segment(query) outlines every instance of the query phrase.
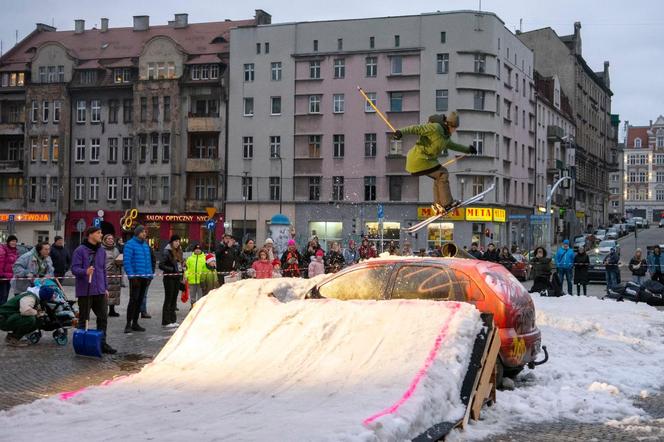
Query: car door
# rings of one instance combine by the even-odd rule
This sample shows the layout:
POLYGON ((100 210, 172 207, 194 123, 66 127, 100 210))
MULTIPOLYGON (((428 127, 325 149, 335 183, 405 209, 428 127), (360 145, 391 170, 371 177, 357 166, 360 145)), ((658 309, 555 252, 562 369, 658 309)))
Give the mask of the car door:
POLYGON ((394 266, 390 265, 375 265, 362 267, 338 274, 333 278, 326 281, 316 288, 318 296, 325 298, 332 298, 342 300, 380 300, 385 298, 385 289, 390 278, 391 272, 394 266))

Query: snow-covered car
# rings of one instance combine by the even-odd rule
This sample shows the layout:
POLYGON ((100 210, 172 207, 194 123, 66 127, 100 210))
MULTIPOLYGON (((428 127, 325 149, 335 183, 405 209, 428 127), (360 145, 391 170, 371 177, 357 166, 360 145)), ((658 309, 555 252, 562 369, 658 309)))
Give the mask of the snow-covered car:
POLYGON ((595 231, 594 235, 597 241, 603 241, 605 238, 607 231, 604 229, 599 229, 595 231))
POLYGON ((541 333, 535 323, 535 309, 531 296, 519 281, 504 267, 496 263, 460 258, 394 258, 390 257, 365 261, 347 268, 327 278, 313 287, 305 297, 312 299, 319 298, 333 298, 341 300, 374 300, 421 299, 468 302, 474 304, 482 313, 492 313, 501 338, 498 375, 512 377, 519 373, 526 365, 532 368, 537 364, 536 359, 541 347, 541 333))
POLYGON ((620 244, 615 240, 610 240, 606 239, 608 240, 601 241, 598 246, 595 250, 596 253, 603 255, 609 254, 610 252, 611 248, 615 248, 619 256, 620 254, 620 244))

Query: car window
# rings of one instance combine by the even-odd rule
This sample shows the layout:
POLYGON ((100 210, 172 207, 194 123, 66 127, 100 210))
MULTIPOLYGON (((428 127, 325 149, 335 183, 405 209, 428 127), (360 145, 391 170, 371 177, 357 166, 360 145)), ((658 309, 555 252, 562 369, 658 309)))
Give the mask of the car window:
POLYGON ((320 295, 325 298, 333 298, 341 300, 378 300, 383 299, 383 293, 393 266, 391 265, 382 265, 380 266, 366 267, 362 268, 342 274, 320 286, 318 290, 320 295))
POLYGON ((599 247, 614 247, 615 245, 616 244, 614 240, 606 240, 600 242, 599 247))
POLYGON ((400 268, 397 273, 393 289, 392 290, 391 299, 453 299, 458 300, 462 299, 462 293, 460 288, 457 283, 457 279, 452 270, 446 267, 406 265, 400 268))

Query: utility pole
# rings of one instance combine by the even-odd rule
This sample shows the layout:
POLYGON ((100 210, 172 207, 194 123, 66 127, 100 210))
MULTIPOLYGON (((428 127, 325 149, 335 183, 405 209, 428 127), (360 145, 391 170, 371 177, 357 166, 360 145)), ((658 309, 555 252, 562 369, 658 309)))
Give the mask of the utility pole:
MULTIPOLYGON (((243 188, 244 211, 243 226, 243 230, 242 243, 244 243, 246 237, 246 233, 247 227, 246 229, 247 215, 247 201, 248 197, 247 193, 247 189, 246 185, 243 188)), ((246 170, 244 173, 243 171, 245 185, 247 182, 247 179, 248 173, 246 170)))

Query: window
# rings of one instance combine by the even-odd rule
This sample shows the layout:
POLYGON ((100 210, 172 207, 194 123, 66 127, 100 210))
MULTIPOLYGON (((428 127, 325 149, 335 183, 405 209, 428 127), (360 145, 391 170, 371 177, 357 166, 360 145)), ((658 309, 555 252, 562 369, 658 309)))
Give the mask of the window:
POLYGON ((271 115, 280 115, 281 113, 281 97, 271 97, 271 115))
POLYGON ((163 121, 166 122, 170 122, 171 116, 171 97, 169 96, 164 96, 163 99, 163 121))
POLYGON ((80 84, 85 84, 90 85, 95 84, 97 80, 97 72, 94 70, 84 70, 80 72, 79 80, 80 79, 80 84))
POLYGON ((418 266, 412 265, 408 265, 399 269, 397 277, 397 282, 392 290, 391 299, 440 299, 465 300, 462 287, 457 282, 456 276, 446 268, 418 266))
POLYGON ((140 121, 142 122, 146 122, 147 120, 147 97, 140 97, 140 121))
POLYGON ((244 106, 243 113, 244 111, 244 116, 253 116, 254 114, 254 102, 252 97, 245 97, 244 100, 244 106))
POLYGON ((156 77, 156 64, 154 63, 148 63, 147 76, 149 80, 155 79, 156 77))
POLYGON ((448 109, 448 92, 447 88, 442 90, 436 90, 435 103, 435 107, 437 112, 446 112, 448 109))
POLYGON ((261 52, 261 43, 256 43, 256 54, 260 54, 261 52))
POLYGON ((344 200, 344 176, 333 176, 332 199, 332 200, 336 201, 340 201, 344 200))
POLYGON ((659 132, 656 136, 656 148, 664 148, 664 134, 659 134, 659 132))
POLYGON ((30 156, 31 162, 36 162, 39 156, 38 152, 40 146, 39 143, 38 138, 32 136, 31 141, 31 149, 30 156))
POLYGON ((341 58, 336 58, 338 59, 334 59, 333 65, 334 69, 334 78, 337 79, 341 79, 345 77, 345 59, 341 58))
POLYGON ((312 95, 310 96, 309 97, 309 113, 313 114, 317 114, 320 113, 320 105, 321 97, 318 95, 312 95))
POLYGON ((659 201, 664 201, 664 189, 656 189, 656 200, 659 201))
POLYGON ((174 79, 175 77, 175 63, 173 62, 168 62, 167 65, 167 78, 170 79, 174 79))
POLYGON ((655 164, 658 165, 664 165, 664 154, 656 154, 655 157, 655 164))
POLYGON ((161 177, 162 197, 162 203, 167 203, 171 197, 170 190, 170 177, 168 176, 163 176, 161 177))
POLYGON ((364 201, 376 201, 376 176, 364 176, 364 201))
POLYGON ((309 177, 309 200, 312 201, 316 201, 320 200, 320 192, 321 178, 319 177, 309 177))
POLYGON ((97 163, 99 162, 100 154, 100 139, 98 138, 92 138, 91 141, 90 158, 90 162, 93 163, 97 163))
POLYGON ((280 62, 272 62, 271 65, 271 80, 274 81, 280 81, 282 78, 282 63, 280 62))
POLYGON ((145 134, 139 134, 138 136, 139 150, 139 162, 141 163, 145 163, 147 159, 147 135, 145 134))
POLYGON ((75 180, 75 186, 74 199, 77 201, 83 201, 85 196, 85 178, 83 177, 76 177, 75 180))
POLYGON ((485 98, 485 91, 480 91, 478 90, 474 92, 474 109, 477 110, 484 110, 485 98))
POLYGON ((118 157, 118 138, 108 138, 107 143, 108 141, 108 155, 107 159, 108 163, 117 163, 118 157))
POLYGON ((251 136, 244 136, 243 139, 243 158, 246 159, 252 159, 253 157, 253 137, 251 136))
POLYGON ((152 202, 156 202, 158 199, 158 177, 156 176, 151 176, 150 179, 150 185, 149 200, 152 202))
POLYGON ((125 201, 131 201, 132 197, 132 178, 130 177, 122 177, 122 200, 125 201))
POLYGON ((213 177, 208 177, 206 191, 207 189, 207 199, 208 201, 212 201, 217 199, 217 180, 213 177))
POLYGON ((316 52, 318 51, 318 40, 313 40, 313 51, 316 52))
POLYGON ((85 139, 77 139, 76 142, 76 147, 75 162, 84 162, 85 160, 85 153, 86 143, 85 139))
POLYGON ((519 123, 519 110, 518 106, 515 106, 514 119, 516 127, 519 123))
POLYGON ((320 61, 310 61, 309 64, 309 78, 314 79, 320 79, 320 71, 321 73, 320 65, 320 61))
POLYGON ((30 177, 29 182, 29 199, 30 201, 34 201, 36 200, 37 190, 37 177, 32 176, 34 177, 30 177))
POLYGON ((664 173, 663 171, 659 171, 657 172, 656 173, 656 182, 660 183, 664 183, 664 173))
POLYGON ((440 74, 447 74, 449 71, 449 54, 447 53, 440 53, 442 54, 437 54, 437 73, 440 74))
POLYGON ((47 177, 45 176, 41 176, 40 179, 40 187, 39 191, 40 195, 40 201, 46 202, 47 198, 47 177))
POLYGON ((200 79, 203 80, 208 80, 209 78, 209 70, 210 72, 209 65, 200 65, 200 79))
POLYGON ((107 178, 107 200, 112 201, 118 200, 117 199, 117 188, 118 184, 117 179, 116 177, 111 177, 107 178))
POLYGON ((39 69, 39 82, 41 83, 45 83, 47 82, 47 78, 46 67, 44 66, 40 66, 39 69))
POLYGON ((159 154, 159 134, 157 133, 152 133, 150 137, 151 138, 150 161, 151 163, 155 163, 158 162, 159 154))
POLYGON ((402 74, 402 66, 403 62, 402 60, 402 56, 392 56, 391 58, 390 56, 391 74, 393 75, 397 75, 402 74))
POLYGON ((170 147, 171 134, 169 133, 163 133, 162 136, 162 163, 169 163, 170 159, 171 145, 170 147))
POLYGON ((49 140, 48 136, 42 137, 41 161, 42 162, 48 162, 49 158, 49 140))
POLYGON ((321 152, 320 150, 321 146, 321 135, 309 135, 308 139, 308 143, 309 157, 312 158, 320 158, 321 152))
POLYGON ((143 176, 139 177, 138 178, 138 184, 137 199, 139 203, 143 203, 145 201, 147 192, 147 177, 143 176))
POLYGON ((344 113, 345 102, 344 95, 345 94, 334 94, 333 97, 333 112, 336 113, 344 113))
POLYGON ((216 135, 210 136, 202 135, 198 135, 193 138, 192 143, 192 147, 189 154, 190 158, 196 158, 200 159, 211 158, 217 158, 218 154, 218 138, 216 135))
MULTIPOLYGON (((8 140, 8 151, 7 155, 8 155, 7 159, 10 161, 18 161, 23 157, 22 153, 23 149, 23 140, 8 140)), ((57 142, 58 137, 53 137, 54 142, 57 142)))
POLYGON ((344 158, 345 142, 345 135, 341 134, 333 134, 333 157, 338 158, 344 158))
POLYGON ((396 47, 400 47, 400 36, 398 35, 394 35, 394 46, 396 47))
POLYGON ((91 101, 91 122, 94 123, 99 123, 101 120, 101 104, 100 100, 96 99, 91 101))
POLYGON ((200 73, 201 75, 200 65, 193 65, 191 69, 191 79, 194 80, 200 80, 200 73))
POLYGON ((445 31, 441 31, 440 34, 440 39, 442 44, 446 43, 446 33, 445 31))
POLYGON ((269 196, 271 201, 278 201, 280 198, 280 177, 269 177, 269 192, 270 192, 269 196))
POLYGON ((157 65, 157 79, 165 79, 166 77, 166 66, 164 62, 158 62, 157 65))
POLYGON ((83 100, 79 100, 78 99, 76 108, 77 110, 77 114, 76 112, 77 117, 76 122, 79 123, 84 123, 86 120, 86 102, 83 100))
POLYGON ((403 177, 399 176, 389 176, 389 197, 390 201, 402 201, 402 195, 403 177))
POLYGON ((505 86, 510 87, 511 89, 511 85, 512 69, 507 66, 505 66, 506 70, 505 81, 505 86))
POLYGON ((496 97, 496 115, 499 116, 500 116, 501 110, 501 99, 500 95, 497 94, 496 97))
POLYGON ((482 132, 475 132, 475 133, 473 141, 473 145, 477 151, 478 156, 483 154, 484 137, 484 133, 482 132))
POLYGON ((50 180, 50 201, 54 202, 57 201, 59 193, 59 188, 58 177, 51 177, 50 180))
POLYGON ((89 200, 92 201, 98 201, 99 197, 99 177, 90 177, 89 196, 89 200))
POLYGON ((124 99, 123 102, 123 122, 126 123, 131 123, 132 121, 133 107, 133 103, 132 99, 124 99))
POLYGON ((49 102, 47 101, 43 101, 42 104, 42 121, 45 123, 49 122, 49 102))
POLYGON ((479 194, 484 191, 484 177, 482 176, 473 176, 472 179, 472 194, 475 195, 479 194))
POLYGON ((31 105, 31 122, 35 124, 38 120, 38 114, 39 110, 38 103, 36 100, 32 100, 31 105))
POLYGON ((152 100, 152 121, 154 122, 158 122, 159 120, 159 97, 153 96, 151 102, 152 100))
POLYGON ((519 90, 519 77, 518 73, 515 73, 515 90, 518 94, 519 90))
POLYGON ((371 49, 374 49, 375 47, 375 38, 374 36, 370 36, 369 39, 369 45, 371 49))
POLYGON ((365 157, 376 157, 377 153, 377 138, 376 133, 364 133, 364 137, 365 157))
POLYGON ((114 81, 116 84, 119 83, 127 83, 131 81, 131 69, 129 68, 117 68, 115 69, 114 70, 114 81))
POLYGON ((391 92, 390 95, 390 112, 401 112, 403 109, 403 93, 397 92, 391 92))
POLYGON ((269 137, 270 149, 270 158, 280 158, 281 137, 279 136, 271 136, 269 137))
POLYGON ((377 75, 377 57, 366 57, 365 61, 366 69, 366 77, 376 77, 377 75))
POLYGON ((242 179, 242 197, 248 201, 251 201, 253 198, 253 187, 252 183, 253 179, 252 177, 243 176, 242 179))
POLYGON ((338 38, 337 41, 337 50, 343 50, 343 40, 342 38, 338 38))
POLYGON ((382 294, 389 279, 390 273, 392 269, 392 265, 382 265, 358 269, 350 272, 340 277, 331 280, 320 287, 320 294, 325 298, 333 298, 341 300, 377 300, 382 299, 382 294), (356 284, 357 281, 362 281, 362 284, 356 284))
POLYGON ((123 144, 122 159, 123 163, 131 163, 133 158, 133 139, 130 137, 124 137, 123 140, 123 144))
POLYGON ((637 148, 641 148, 642 146, 642 142, 640 138, 636 138, 634 141, 634 147, 637 148))
MULTIPOLYGON (((53 163, 57 163, 59 160, 59 138, 58 136, 55 136, 51 137, 51 159, 53 163)), ((11 154, 11 150, 10 151, 10 160, 12 156, 11 154)), ((10 149, 11 149, 11 145, 10 144, 10 149)))
POLYGON ((109 124, 114 124, 118 122, 119 105, 119 101, 114 99, 112 99, 108 101, 109 108, 108 119, 109 124))
POLYGON ((500 79, 501 77, 501 63, 499 59, 497 59, 496 62, 496 75, 497 79, 500 79))
POLYGON ((486 71, 486 55, 484 54, 475 54, 474 61, 474 72, 477 73, 485 73, 486 71))
POLYGON ((375 107, 377 104, 377 94, 374 92, 367 92, 366 94, 369 100, 365 100, 365 112, 367 113, 371 113, 375 112, 375 109, 368 103, 371 102, 375 107))
POLYGON ((252 63, 246 63, 248 64, 244 64, 244 81, 247 82, 253 82, 254 80, 254 64, 252 63))

